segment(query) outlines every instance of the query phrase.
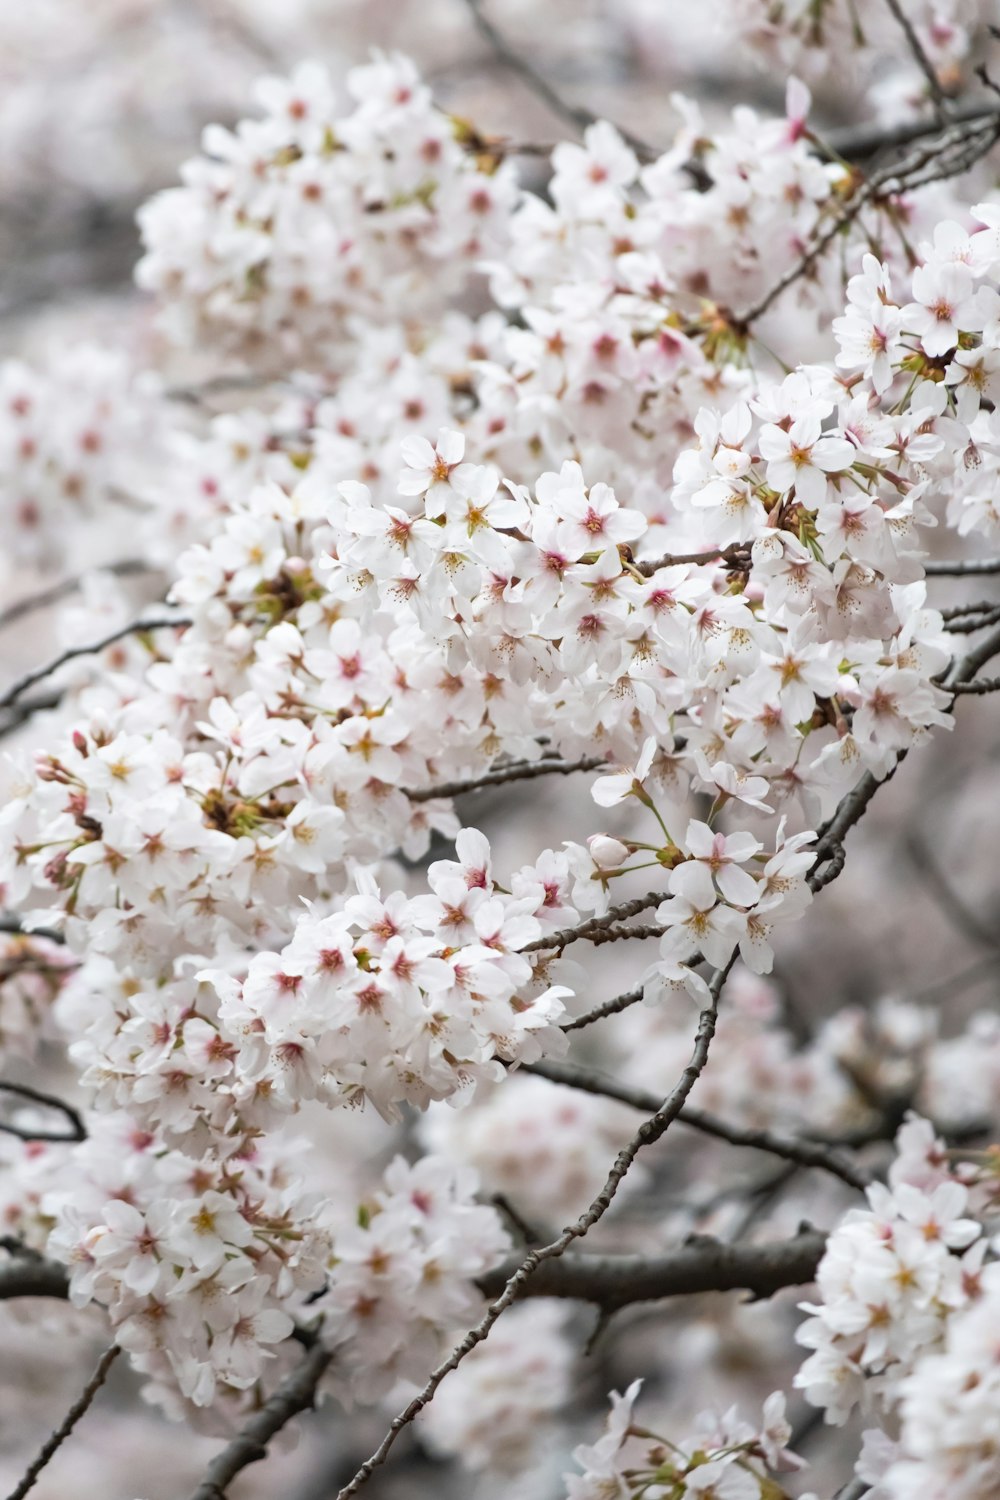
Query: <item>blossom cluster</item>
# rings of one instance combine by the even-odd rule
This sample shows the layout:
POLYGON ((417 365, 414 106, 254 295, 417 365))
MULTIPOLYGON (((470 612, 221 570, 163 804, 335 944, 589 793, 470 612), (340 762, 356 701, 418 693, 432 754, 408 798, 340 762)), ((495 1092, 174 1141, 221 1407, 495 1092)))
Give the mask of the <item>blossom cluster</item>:
POLYGON ((470 273, 485 255, 504 250, 503 233, 516 186, 508 168, 484 172, 461 140, 461 126, 438 110, 410 60, 396 55, 351 70, 345 83, 354 107, 347 115, 338 112, 329 74, 319 64, 303 63, 290 79, 266 78, 256 88, 266 116, 258 122, 243 121, 234 134, 216 125, 204 133, 205 155, 183 168, 185 186, 156 196, 141 211, 147 253, 137 269, 138 283, 160 295, 175 337, 213 339, 272 360, 278 351, 292 363, 306 351, 323 358, 351 318, 379 321, 425 314, 457 291, 458 266, 464 262, 470 273))
POLYGON ((814 1350, 795 1379, 813 1404, 824 1407, 828 1421, 842 1423, 859 1402, 869 1411, 877 1403, 890 1410, 898 1400, 902 1378, 911 1374, 920 1355, 940 1341, 950 1315, 976 1299, 988 1241, 978 1220, 968 1216, 969 1191, 949 1169, 946 1151, 928 1123, 915 1117, 901 1128, 888 1184, 868 1187, 869 1208, 850 1210, 831 1235, 816 1277, 821 1303, 806 1307, 813 1315, 799 1330, 799 1342, 814 1350))
POLYGON ((64 1174, 65 1147, 23 1149, 20 1191, 5 1192, 1 1222, 31 1248, 44 1246, 68 1264, 73 1305, 102 1304, 120 1344, 147 1378, 147 1395, 173 1414, 210 1430, 237 1418, 246 1397, 289 1336, 314 1337, 317 1326, 337 1356, 328 1382, 341 1398, 368 1401, 387 1395, 402 1381, 418 1381, 483 1304, 475 1280, 501 1260, 510 1243, 495 1209, 478 1203, 475 1173, 430 1154, 411 1167, 400 1157, 387 1167, 377 1188, 352 1201, 348 1182, 331 1202, 287 1167, 301 1141, 258 1138, 227 1160, 158 1149, 155 1136, 118 1111, 97 1118, 89 1138, 75 1153, 72 1185, 64 1174))
MULTIPOLYGON (((629 936, 616 908, 648 917, 660 946, 608 1048, 626 1081, 659 1091, 689 1063, 693 1010, 714 970, 741 958, 696 1101, 739 1123, 847 1131, 901 1089, 948 1122, 991 1113, 1000 1042, 989 1020, 946 1040, 923 1012, 887 1003, 867 1018, 842 1013, 803 1044, 778 1022, 768 975, 788 925, 812 902, 818 828, 867 773, 883 779, 936 728, 951 728, 953 637, 927 595, 924 539, 935 524, 995 538, 1000 477, 1000 215, 985 201, 966 226, 934 211, 934 198, 886 194, 844 226, 842 267, 827 261, 799 290, 808 324, 789 370, 757 345, 747 308, 835 222, 853 186, 848 168, 816 152, 798 83, 779 121, 744 112, 713 133, 691 107, 674 148, 648 164, 605 122, 555 149, 547 198, 523 190, 502 149, 440 110, 407 59, 379 57, 348 75, 349 112, 318 65, 260 85, 264 119, 210 130, 182 185, 146 205, 140 283, 157 294, 167 331, 187 355, 220 349, 254 368, 231 376, 236 410, 204 419, 205 389, 183 408, 127 365, 74 355, 51 377, 5 366, 0 431, 0 496, 38 541, 25 556, 51 569, 74 543, 76 508, 137 502, 142 558, 165 571, 176 622, 143 630, 66 691, 0 812, 2 900, 66 940, 15 938, 0 986, 0 1044, 16 1056, 57 1034, 89 1103, 87 1142, 37 1152, 10 1146, 4 1222, 28 1245, 68 1264, 75 1304, 100 1303, 157 1401, 206 1423, 253 1407, 296 1340, 328 1344, 338 1395, 373 1402, 420 1383, 482 1305, 477 1282, 509 1248, 497 1211, 476 1201, 478 1178, 541 1223, 581 1212, 629 1130, 622 1110, 517 1071, 568 1046, 564 1029, 582 1007, 570 945, 629 936), (454 807, 463 790, 559 773, 587 778, 570 838, 508 862, 454 807), (439 1109, 408 1134, 433 1151, 412 1165, 365 1157, 322 1190, 287 1170, 300 1141, 344 1128, 353 1104, 376 1129, 440 1104, 470 1107, 463 1128, 439 1109)), ((799 1384, 838 1421, 864 1399, 903 1417, 904 1462, 955 1463, 947 1433, 930 1454, 912 1434, 933 1358, 979 1359, 959 1318, 985 1281, 986 1234, 928 1127, 910 1123, 889 1181, 833 1230, 799 1384)), ((630 1432, 633 1387, 568 1492, 769 1499, 772 1472, 791 1462, 780 1397, 754 1430, 731 1413, 678 1446, 630 1432)), ((566 1394, 569 1336, 551 1309, 469 1359, 465 1391, 430 1408, 428 1441, 473 1467, 535 1452, 538 1412, 566 1394)), ((78 619, 110 618, 123 605, 104 577, 86 586, 78 619)))
POLYGON ((775 1391, 764 1404, 762 1421, 758 1428, 742 1419, 734 1407, 721 1416, 703 1413, 692 1432, 682 1441, 662 1439, 634 1422, 633 1409, 643 1382, 635 1381, 623 1395, 611 1394, 611 1410, 604 1433, 595 1444, 578 1447, 572 1456, 583 1473, 567 1475, 566 1500, 630 1500, 640 1496, 655 1500, 686 1496, 738 1500, 759 1500, 783 1492, 771 1475, 803 1468, 803 1461, 787 1447, 792 1431, 785 1417, 785 1398, 775 1391))

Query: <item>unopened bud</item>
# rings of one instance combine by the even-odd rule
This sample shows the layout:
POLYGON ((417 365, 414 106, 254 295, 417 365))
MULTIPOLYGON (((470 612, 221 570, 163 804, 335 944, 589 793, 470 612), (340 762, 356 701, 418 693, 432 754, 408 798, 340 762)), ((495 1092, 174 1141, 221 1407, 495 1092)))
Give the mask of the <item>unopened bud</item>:
POLYGON ((598 834, 588 838, 588 846, 590 854, 598 868, 605 869, 617 868, 627 860, 630 852, 626 846, 615 838, 602 834, 598 834))

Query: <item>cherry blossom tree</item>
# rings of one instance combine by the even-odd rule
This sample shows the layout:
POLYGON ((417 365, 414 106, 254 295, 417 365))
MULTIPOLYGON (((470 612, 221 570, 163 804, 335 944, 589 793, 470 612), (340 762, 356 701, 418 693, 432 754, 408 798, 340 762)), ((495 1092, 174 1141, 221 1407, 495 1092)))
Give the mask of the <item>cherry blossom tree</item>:
MULTIPOLYGON (((139 208, 138 296, 29 316, 0 364, 1 627, 11 646, 0 702, 0 1392, 15 1418, 0 1466, 19 1499, 40 1498, 83 1452, 84 1493, 525 1496, 540 1500, 992 1500, 1000 1472, 999 934, 994 889, 991 696, 1000 655, 1000 89, 989 5, 976 0, 710 0, 716 40, 688 70, 690 89, 621 116, 544 65, 548 15, 592 66, 601 53, 591 10, 434 0, 385 38, 353 3, 282 28, 264 4, 193 16, 212 33, 165 121, 156 90, 124 98, 105 81, 0 171, 11 202, 68 168, 85 118, 99 140, 136 133, 90 166, 70 171, 72 216, 96 189, 139 208), (874 850, 895 820, 936 915, 977 951, 973 966, 928 988, 876 949, 875 919, 928 960, 913 887, 874 850), (450 102, 435 47, 480 48, 473 55, 532 102, 548 137, 501 129, 450 102), (760 61, 781 77, 783 101, 721 109, 705 79, 724 76, 742 98, 760 61), (165 187, 156 162, 190 115, 192 149, 165 187), (844 993, 849 964, 874 976, 860 1000, 844 993)), ((601 15, 643 75, 681 84, 695 20, 616 0, 601 15)), ((122 21, 119 6, 66 24, 72 60, 122 21)), ((13 67, 7 130, 28 133, 31 71, 13 67)))

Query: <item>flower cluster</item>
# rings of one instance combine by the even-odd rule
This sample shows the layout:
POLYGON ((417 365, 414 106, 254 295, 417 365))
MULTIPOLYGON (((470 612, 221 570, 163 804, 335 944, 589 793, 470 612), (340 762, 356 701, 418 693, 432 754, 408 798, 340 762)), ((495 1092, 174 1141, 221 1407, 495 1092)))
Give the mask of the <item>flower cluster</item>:
POLYGON ((922 1356, 911 1375, 901 1382, 901 1433, 898 1446, 887 1444, 879 1485, 892 1500, 940 1500, 946 1496, 959 1500, 986 1500, 995 1488, 1000 1449, 995 1412, 1000 1385, 996 1319, 1000 1308, 1000 1283, 996 1264, 985 1267, 980 1278, 978 1298, 973 1306, 954 1314, 948 1321, 942 1349, 922 1356))
MULTIPOLYGON (((407 59, 379 57, 348 75, 348 112, 317 65, 260 85, 264 119, 206 133, 204 155, 144 211, 141 271, 184 358, 220 349, 246 363, 183 408, 121 364, 73 354, 49 377, 9 364, 0 378, 0 491, 37 539, 23 555, 49 567, 75 545, 75 507, 138 504, 141 557, 166 572, 177 624, 138 630, 67 689, 0 814, 0 890, 27 926, 56 926, 67 942, 14 938, 0 984, 0 1045, 18 1057, 55 1034, 90 1098, 87 1141, 37 1150, 5 1142, 4 1227, 70 1267, 73 1302, 100 1305, 159 1402, 208 1424, 262 1402, 296 1339, 336 1351, 329 1381, 346 1403, 420 1383, 481 1309, 480 1281, 509 1248, 497 1211, 476 1201, 478 1178, 543 1228, 586 1207, 631 1128, 624 1106, 558 1089, 517 1066, 563 1050, 581 984, 563 950, 653 934, 661 944, 606 1049, 626 1081, 658 1092, 689 1065, 693 1006, 709 993, 703 966, 736 969, 695 1101, 740 1124, 848 1132, 902 1092, 948 1123, 992 1116, 1000 1043, 989 1018, 946 1040, 922 1010, 886 1002, 866 1017, 843 1012, 804 1042, 778 1021, 770 973, 784 933, 813 900, 818 828, 865 777, 884 778, 937 727, 951 728, 953 636, 927 597, 924 536, 940 520, 960 534, 1000 534, 1000 214, 984 201, 968 226, 888 190, 860 208, 793 298, 762 325, 789 367, 758 344, 753 304, 835 224, 857 184, 809 135, 807 91, 793 82, 782 120, 742 112, 714 133, 688 105, 675 148, 645 166, 610 124, 554 149, 547 197, 522 190, 502 148, 439 109, 407 59), (454 800, 468 790, 559 774, 577 802, 569 839, 534 830, 527 855, 462 823, 454 800), (330 1180, 290 1175, 301 1142, 333 1142, 330 1180), (403 1136, 433 1153, 381 1169, 403 1136), (473 277, 490 311, 456 310, 473 277), (216 392, 238 409, 208 417, 216 392)), ((832 1231, 798 1384, 838 1422, 862 1401, 903 1422, 899 1500, 915 1464, 950 1466, 982 1437, 917 1431, 927 1390, 986 1357, 962 1318, 986 1284, 979 1204, 926 1125, 909 1123, 890 1180, 832 1231)), ((599 1495, 774 1500, 773 1473, 793 1463, 780 1396, 755 1429, 730 1412, 674 1445, 632 1428, 633 1387, 569 1484, 572 1500, 599 1495)), ((532 1460, 540 1416, 566 1395, 569 1339, 552 1308, 507 1319, 424 1420, 429 1443, 474 1467, 532 1460)), ((127 615, 105 575, 86 584, 68 632, 127 615)), ((650 1243, 706 1212, 697 1188, 650 1226, 650 1243)))
POLYGON ((384 322, 428 312, 454 293, 460 263, 471 272, 486 253, 503 250, 503 231, 517 187, 507 168, 484 172, 461 140, 461 126, 437 110, 411 61, 397 54, 351 70, 346 85, 354 108, 348 114, 338 113, 331 77, 319 64, 303 63, 290 79, 267 78, 256 87, 265 118, 242 122, 235 134, 216 125, 204 133, 204 155, 184 167, 185 186, 156 196, 142 211, 141 225, 147 252, 136 273, 140 284, 162 296, 174 337, 213 339, 271 360, 278 349, 290 360, 331 348, 351 317, 384 322))
MULTIPOLYGON (((352 1103, 369 1100, 385 1115, 397 1114, 402 1101, 421 1107, 504 1072, 500 1062, 529 1061, 561 1041, 557 1028, 566 989, 549 985, 536 994, 526 993, 534 978, 529 959, 519 951, 542 934, 534 912, 545 899, 542 890, 517 898, 496 893, 486 867, 471 871, 467 864, 444 861, 429 873, 431 893, 408 900, 399 891, 383 899, 373 882, 346 900, 342 913, 299 920, 292 942, 278 954, 261 953, 252 960, 244 981, 209 973, 219 994, 220 1036, 239 1040, 223 1044, 242 1083, 257 1089, 264 1082, 278 1109, 311 1097, 352 1103)), ((478 853, 488 862, 489 850, 480 837, 478 853)))
POLYGON ((813 1316, 799 1329, 799 1342, 814 1350, 795 1379, 812 1404, 823 1407, 828 1421, 842 1424, 859 1402, 869 1411, 874 1404, 890 1411, 898 1401, 904 1378, 911 1374, 919 1357, 939 1342, 952 1315, 978 1296, 980 1274, 988 1243, 977 1220, 967 1216, 968 1190, 949 1170, 944 1148, 926 1122, 914 1117, 902 1128, 897 1139, 899 1154, 891 1169, 888 1184, 868 1187, 869 1209, 849 1211, 831 1235, 816 1277, 822 1302, 805 1307, 813 1316))
POLYGON ((428 1155, 412 1167, 399 1157, 385 1171, 382 1188, 360 1207, 353 1222, 335 1223, 332 1256, 324 1293, 311 1301, 311 1311, 322 1316, 323 1338, 338 1352, 333 1379, 344 1396, 365 1401, 388 1395, 402 1382, 419 1386, 483 1305, 475 1280, 498 1263, 510 1244, 495 1209, 474 1202, 478 1184, 474 1172, 428 1155))
POLYGON ((764 1500, 784 1492, 770 1475, 802 1468, 804 1462, 787 1447, 792 1430, 785 1418, 785 1399, 779 1391, 770 1395, 764 1405, 762 1423, 758 1428, 741 1419, 735 1407, 720 1417, 707 1412, 697 1420, 694 1430, 681 1442, 659 1438, 633 1421, 633 1407, 643 1383, 636 1380, 623 1396, 616 1392, 611 1395, 611 1411, 604 1435, 594 1444, 577 1448, 573 1456, 583 1473, 567 1475, 567 1500, 638 1500, 671 1500, 688 1495, 694 1500, 764 1500))

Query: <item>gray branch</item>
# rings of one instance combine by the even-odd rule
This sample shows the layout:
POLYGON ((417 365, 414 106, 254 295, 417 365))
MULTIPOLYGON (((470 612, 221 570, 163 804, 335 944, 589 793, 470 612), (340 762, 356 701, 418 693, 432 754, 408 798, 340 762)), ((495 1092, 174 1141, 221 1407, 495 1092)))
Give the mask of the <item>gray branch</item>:
MULTIPOLYGON (((681 1248, 658 1256, 620 1255, 568 1255, 541 1265, 523 1290, 522 1295, 567 1298, 593 1303, 609 1313, 631 1304, 707 1292, 748 1291, 756 1300, 769 1297, 785 1287, 811 1284, 826 1245, 825 1233, 805 1227, 793 1239, 762 1245, 728 1244, 708 1236, 692 1236, 681 1248)), ((501 1289, 518 1264, 512 1260, 489 1273, 478 1285, 490 1297, 501 1289)))
POLYGON ((223 1500, 230 1484, 244 1468, 267 1457, 267 1447, 272 1438, 296 1416, 314 1406, 317 1387, 332 1358, 332 1352, 316 1341, 298 1365, 230 1443, 213 1459, 193 1496, 193 1500, 223 1500))

